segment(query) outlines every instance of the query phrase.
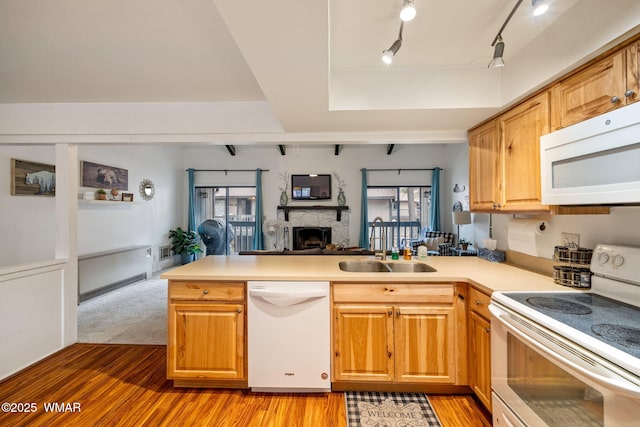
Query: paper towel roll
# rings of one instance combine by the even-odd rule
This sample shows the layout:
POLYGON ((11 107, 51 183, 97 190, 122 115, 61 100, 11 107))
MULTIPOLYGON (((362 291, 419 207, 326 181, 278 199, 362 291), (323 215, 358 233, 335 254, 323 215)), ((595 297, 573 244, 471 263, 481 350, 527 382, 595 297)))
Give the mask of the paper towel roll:
POLYGON ((510 250, 521 252, 533 256, 539 256, 539 252, 537 248, 537 242, 539 237, 546 232, 547 226, 546 221, 526 219, 513 219, 509 221, 507 235, 508 245, 510 250))

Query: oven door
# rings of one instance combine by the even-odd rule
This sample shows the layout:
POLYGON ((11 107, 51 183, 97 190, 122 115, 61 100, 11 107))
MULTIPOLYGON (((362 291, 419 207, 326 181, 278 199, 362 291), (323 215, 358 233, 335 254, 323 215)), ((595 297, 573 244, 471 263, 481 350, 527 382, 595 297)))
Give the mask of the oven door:
POLYGON ((493 405, 510 413, 505 415, 499 410, 494 412, 494 425, 502 426, 501 420, 516 418, 527 426, 628 426, 637 425, 640 408, 640 385, 635 383, 630 375, 595 355, 588 353, 552 331, 541 328, 510 310, 491 302, 489 308, 491 312, 492 388, 495 395, 493 405))

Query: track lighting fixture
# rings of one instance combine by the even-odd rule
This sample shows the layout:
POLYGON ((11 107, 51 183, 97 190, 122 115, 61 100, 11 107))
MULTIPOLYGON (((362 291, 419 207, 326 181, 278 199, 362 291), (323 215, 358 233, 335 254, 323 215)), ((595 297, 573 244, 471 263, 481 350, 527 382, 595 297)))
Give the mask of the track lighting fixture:
POLYGON ((403 6, 400 13, 400 18, 403 22, 407 22, 413 20, 415 17, 417 12, 416 11, 414 4, 414 0, 404 0, 403 2, 403 6))
POLYGON ((387 65, 391 65, 394 57, 400 48, 402 44, 402 35, 404 22, 401 22, 398 39, 394 41, 392 45, 387 50, 383 51, 382 57, 382 61, 387 65))
POLYGON ((489 64, 487 68, 503 67, 505 64, 503 58, 504 46, 504 42, 499 34, 495 45, 493 58, 489 64))
POLYGON ((539 16, 543 14, 548 10, 549 6, 546 0, 532 0, 533 14, 535 16, 539 16))
POLYGON ((504 46, 504 42, 502 38, 502 33, 522 2, 524 0, 518 0, 512 10, 499 30, 491 45, 491 46, 495 46, 493 58, 489 64, 488 63, 488 68, 501 67, 505 66, 503 58, 504 46))

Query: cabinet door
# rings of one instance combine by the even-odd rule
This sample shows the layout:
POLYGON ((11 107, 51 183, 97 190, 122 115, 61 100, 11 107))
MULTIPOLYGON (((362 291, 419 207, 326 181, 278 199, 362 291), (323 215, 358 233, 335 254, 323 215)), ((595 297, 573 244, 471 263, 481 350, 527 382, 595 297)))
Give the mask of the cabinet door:
POLYGON ((626 103, 629 104, 640 100, 639 90, 640 92, 640 41, 627 48, 626 55, 626 80, 625 93, 626 103))
POLYGON ((504 173, 503 178, 503 197, 504 203, 501 210, 514 211, 525 211, 548 210, 549 208, 541 204, 540 151, 540 136, 549 132, 549 93, 545 92, 510 110, 498 118, 498 126, 501 140, 502 160, 504 173))
POLYGON ((472 311, 469 314, 469 384, 476 395, 487 408, 491 411, 491 373, 490 322, 472 311))
POLYGON ((469 183, 470 209, 477 211, 495 210, 500 203, 501 185, 501 171, 499 141, 497 134, 495 121, 492 121, 469 132, 469 183))
POLYGON ((245 379, 245 359, 244 336, 245 325, 243 304, 221 304, 209 303, 179 304, 171 303, 169 307, 168 379, 245 379))
POLYGON ((552 106, 552 129, 557 130, 626 105, 624 98, 626 76, 625 61, 625 51, 620 51, 609 56, 554 86, 552 90, 553 97, 552 106), (614 96, 618 98, 618 102, 611 102, 614 96))
POLYGON ((431 307, 397 306, 395 310, 395 322, 394 326, 396 355, 395 356, 395 382, 404 382, 454 383, 456 379, 455 363, 457 359, 455 349, 455 320, 453 307, 431 307))
POLYGON ((334 309, 334 359, 333 374, 334 380, 369 381, 393 381, 393 308, 387 305, 336 305, 334 309))

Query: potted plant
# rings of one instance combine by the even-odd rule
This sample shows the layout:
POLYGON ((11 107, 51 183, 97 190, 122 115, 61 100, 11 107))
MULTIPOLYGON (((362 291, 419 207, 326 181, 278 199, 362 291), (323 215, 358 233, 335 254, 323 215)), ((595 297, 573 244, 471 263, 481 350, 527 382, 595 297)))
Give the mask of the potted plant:
POLYGON ((467 250, 468 246, 472 244, 467 240, 463 238, 462 237, 459 241, 459 245, 462 250, 467 250))
POLYGON ((106 200, 106 198, 107 192, 103 189, 98 189, 96 192, 96 196, 97 200, 106 200))
POLYGON ((175 254, 181 255, 182 259, 182 264, 186 264, 194 260, 196 254, 203 252, 199 245, 197 234, 193 231, 185 231, 179 227, 175 230, 170 230, 169 237, 171 240, 171 251, 175 254))

